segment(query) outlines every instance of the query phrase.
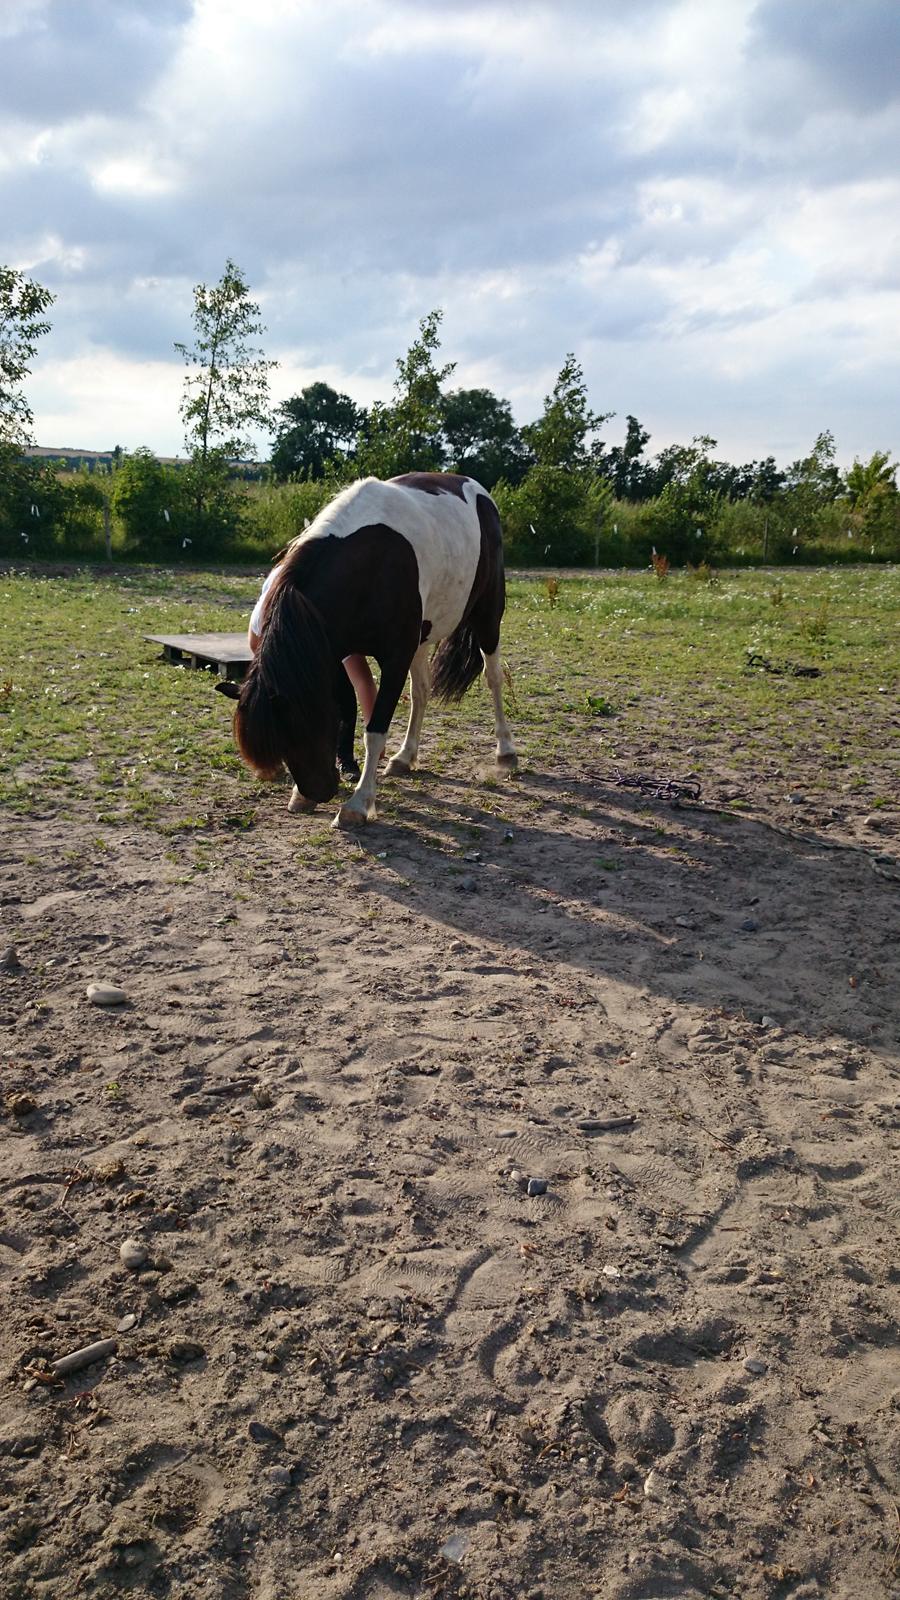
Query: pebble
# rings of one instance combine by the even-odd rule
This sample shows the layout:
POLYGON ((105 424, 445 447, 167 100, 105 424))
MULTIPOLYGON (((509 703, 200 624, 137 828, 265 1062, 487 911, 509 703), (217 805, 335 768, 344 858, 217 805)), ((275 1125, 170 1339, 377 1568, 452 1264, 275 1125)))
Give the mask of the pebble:
POLYGON ((25 1093, 17 1093, 9 1096, 6 1102, 7 1109, 17 1118, 25 1118, 37 1110, 37 1103, 32 1096, 25 1093))
POLYGON ((769 1029, 776 1028, 778 1024, 776 1019, 768 1014, 764 1014, 760 1020, 760 1025, 765 1028, 769 1029))
POLYGON ((132 1271, 139 1271, 141 1267, 145 1265, 149 1257, 149 1252, 145 1246, 133 1238, 127 1238, 121 1245, 119 1251, 120 1259, 125 1267, 132 1271))
POLYGON ((656 1502, 663 1502, 667 1497, 667 1484, 665 1478, 657 1470, 651 1470, 644 1481, 643 1490, 645 1497, 656 1502))
POLYGON ((440 1548, 439 1554, 446 1560, 456 1563, 460 1562, 468 1550, 470 1539, 468 1533, 460 1532, 451 1535, 440 1548))
POLYGON ((9 973, 20 971, 22 968, 22 964, 15 946, 9 945, 4 950, 2 956, 0 956, 0 970, 9 973))
POLYGON ((768 1364, 760 1359, 751 1357, 744 1360, 743 1365, 745 1370, 750 1373, 756 1375, 764 1375, 768 1370, 768 1364))
POLYGON ((675 917, 675 925, 681 928, 693 931, 695 927, 695 923, 690 918, 684 917, 675 917))
POLYGON ((459 879, 457 886, 458 891, 473 893, 477 891, 477 882, 474 876, 467 874, 459 879))
POLYGON ((515 1128, 507 1128, 505 1129, 499 1130, 496 1136, 501 1139, 515 1138, 517 1131, 515 1128))
POLYGON ((802 794, 796 793, 788 796, 788 804, 793 805, 801 805, 806 803, 806 797, 802 794))
POLYGON ((205 1355, 205 1350, 200 1344, 190 1340, 182 1339, 174 1339, 167 1344, 167 1354, 170 1360, 181 1363, 202 1359, 205 1355))
POLYGON ((601 1274, 608 1279, 616 1281, 622 1279, 622 1273, 619 1268, 610 1264, 602 1266, 601 1274))
POLYGON ((529 1197, 541 1196, 547 1192, 549 1186, 548 1181, 540 1178, 530 1178, 527 1183, 526 1192, 529 1197))
POLYGON ((269 1469, 268 1476, 270 1483, 277 1487, 290 1487, 292 1482, 291 1471, 285 1467, 277 1466, 269 1469))
POLYGON ((741 930, 747 932, 753 932, 758 931, 759 925, 755 919, 751 918, 745 918, 741 924, 741 930))
POLYGON ((282 1447, 284 1443, 283 1436, 272 1428, 253 1419, 248 1426, 249 1437, 257 1444, 275 1444, 282 1447))
POLYGON ((269 1108, 274 1104, 274 1097, 270 1088, 266 1084, 258 1083, 253 1088, 253 1097, 257 1106, 264 1109, 269 1108))
POLYGON ((123 1316, 117 1324, 116 1331, 119 1333, 125 1333, 132 1330, 137 1324, 138 1318, 136 1314, 130 1313, 123 1316))
POLYGON ((91 1004, 105 1007, 122 1005, 128 1003, 128 995, 120 988, 105 982, 95 982, 88 985, 86 992, 86 997, 91 1004))

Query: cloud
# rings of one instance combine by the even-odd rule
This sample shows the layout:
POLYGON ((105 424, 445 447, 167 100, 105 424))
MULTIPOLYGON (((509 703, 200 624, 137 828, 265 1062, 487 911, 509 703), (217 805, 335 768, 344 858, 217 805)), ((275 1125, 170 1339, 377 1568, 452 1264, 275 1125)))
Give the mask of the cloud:
POLYGON ((191 15, 191 0, 155 0, 151 8, 141 0, 116 0, 115 6, 101 0, 27 0, 17 0, 0 25, 0 100, 7 115, 18 116, 26 123, 56 124, 76 115, 85 116, 132 107, 165 66, 177 44, 179 32, 191 15))
POLYGON ((650 413, 661 442, 711 430, 744 455, 775 448, 776 436, 796 456, 822 424, 820 400, 836 407, 832 427, 874 428, 883 444, 898 420, 882 375, 900 355, 892 297, 898 255, 896 162, 900 106, 889 62, 900 22, 894 0, 859 0, 854 7, 748 0, 395 0, 170 0, 159 5, 20 0, 0 46, 0 257, 28 268, 58 295, 31 397, 43 437, 62 417, 58 387, 46 412, 39 398, 54 362, 73 379, 87 430, 100 391, 76 376, 108 362, 117 387, 126 367, 136 375, 121 442, 180 443, 176 404, 166 432, 158 402, 144 410, 142 376, 169 367, 176 392, 182 375, 171 343, 189 337, 193 283, 217 280, 229 255, 243 267, 262 306, 269 352, 282 360, 277 397, 322 372, 363 401, 390 392, 395 364, 427 309, 445 306, 445 354, 459 363, 453 382, 486 382, 513 400, 520 421, 534 416, 568 349, 583 359, 596 407, 650 413))

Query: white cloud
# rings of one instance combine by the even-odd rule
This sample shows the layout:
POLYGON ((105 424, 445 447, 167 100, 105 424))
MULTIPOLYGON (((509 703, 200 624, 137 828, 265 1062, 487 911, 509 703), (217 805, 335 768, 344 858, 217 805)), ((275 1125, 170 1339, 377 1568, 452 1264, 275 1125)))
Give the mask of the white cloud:
POLYGON ((798 454, 821 426, 834 426, 844 455, 896 441, 899 413, 888 375, 900 356, 897 314, 900 99, 890 73, 872 59, 897 33, 893 0, 859 0, 853 23, 810 0, 500 0, 201 0, 121 0, 112 25, 103 0, 30 0, 5 17, 0 83, 6 109, 0 144, 0 259, 27 266, 57 293, 53 327, 29 392, 43 441, 154 443, 169 453, 178 448, 181 369, 171 342, 189 336, 192 284, 216 279, 230 254, 247 272, 269 324, 268 351, 282 360, 276 396, 321 376, 365 403, 390 392, 396 362, 426 310, 443 305, 445 357, 458 360, 454 383, 486 383, 511 399, 522 422, 535 414, 568 349, 583 360, 596 408, 635 412, 654 429, 656 445, 710 430, 735 454, 798 454))

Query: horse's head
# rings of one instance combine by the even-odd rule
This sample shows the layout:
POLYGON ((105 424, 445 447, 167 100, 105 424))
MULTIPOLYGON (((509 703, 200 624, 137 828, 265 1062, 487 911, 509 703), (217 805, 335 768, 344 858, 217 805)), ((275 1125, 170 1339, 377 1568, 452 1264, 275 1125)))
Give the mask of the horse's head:
POLYGON ((336 695, 325 684, 314 701, 301 704, 279 692, 269 689, 259 674, 251 669, 239 690, 233 685, 217 685, 221 692, 237 700, 234 721, 235 738, 241 755, 261 779, 273 779, 285 765, 302 796, 312 804, 324 803, 334 796, 338 788, 337 756, 339 713, 336 695))
POLYGON ((321 709, 326 712, 299 745, 289 744, 284 749, 283 760, 302 797, 312 804, 324 803, 333 798, 340 784, 337 764, 338 720, 337 703, 331 703, 321 709))

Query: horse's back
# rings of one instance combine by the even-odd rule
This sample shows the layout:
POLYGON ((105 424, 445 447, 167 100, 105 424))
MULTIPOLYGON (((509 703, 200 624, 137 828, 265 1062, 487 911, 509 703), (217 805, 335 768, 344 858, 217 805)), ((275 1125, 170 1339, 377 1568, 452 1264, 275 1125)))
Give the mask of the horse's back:
POLYGON ((480 495, 492 505, 486 491, 472 479, 452 474, 412 473, 393 480, 364 479, 348 488, 326 507, 302 537, 301 543, 325 537, 349 538, 364 528, 384 526, 401 535, 413 549, 417 564, 423 621, 430 622, 429 638, 436 641, 454 631, 464 614, 476 578, 482 542, 482 526, 477 503, 480 495))

